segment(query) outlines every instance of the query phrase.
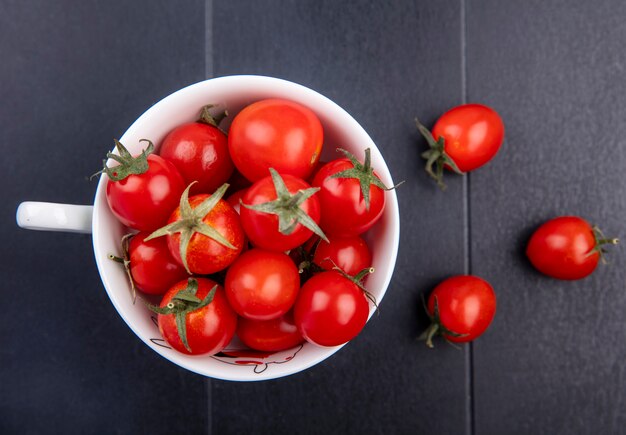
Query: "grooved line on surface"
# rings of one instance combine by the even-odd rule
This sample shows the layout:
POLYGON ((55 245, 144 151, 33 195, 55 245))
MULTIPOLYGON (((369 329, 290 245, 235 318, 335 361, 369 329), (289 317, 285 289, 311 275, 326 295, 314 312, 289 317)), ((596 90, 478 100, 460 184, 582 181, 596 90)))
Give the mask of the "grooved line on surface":
MULTIPOLYGON (((213 77, 213 5, 212 0, 205 0, 205 18, 204 27, 205 49, 205 78, 213 77)), ((207 405, 206 414, 207 412, 206 420, 207 424, 206 431, 207 435, 212 435, 212 383, 209 377, 205 377, 205 385, 207 405)))
MULTIPOLYGON (((472 435, 475 433, 474 410, 474 348, 471 342, 465 347, 466 386, 465 387, 467 392, 466 405, 466 423, 467 421, 466 433, 472 435)), ((463 177, 463 203, 464 225, 464 274, 471 274, 471 211, 470 192, 471 182, 469 173, 463 177)), ((461 49, 460 56, 461 78, 461 102, 465 105, 468 101, 467 76, 467 21, 466 0, 460 0, 460 45, 461 49)))

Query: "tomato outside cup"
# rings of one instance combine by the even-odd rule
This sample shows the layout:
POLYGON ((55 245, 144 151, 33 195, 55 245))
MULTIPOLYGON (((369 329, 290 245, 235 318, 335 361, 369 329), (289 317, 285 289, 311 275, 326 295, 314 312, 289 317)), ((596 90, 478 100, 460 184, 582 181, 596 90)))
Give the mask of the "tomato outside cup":
MULTIPOLYGON (((120 239, 130 231, 118 221, 109 209, 106 198, 106 176, 100 176, 93 205, 75 205, 38 202, 24 202, 17 208, 16 219, 19 227, 36 230, 91 233, 95 259, 104 286, 113 305, 127 324, 142 341, 157 353, 184 368, 208 377, 237 381, 257 381, 287 376, 304 370, 330 357, 343 346, 321 347, 306 343, 285 351, 277 352, 260 352, 248 350, 236 338, 221 352, 212 356, 188 356, 166 346, 153 320, 154 315, 141 301, 134 303, 126 273, 120 265, 108 258, 110 254, 120 255, 120 239)), ((158 145, 174 127, 194 120, 202 107, 209 103, 224 105, 231 115, 221 125, 225 130, 235 114, 252 102, 269 98, 279 98, 291 100, 307 106, 318 116, 323 126, 325 139, 321 159, 325 161, 338 157, 335 151, 339 146, 360 157, 366 148, 371 148, 372 165, 387 186, 394 186, 390 172, 380 152, 370 137, 354 118, 338 105, 322 95, 301 85, 277 78, 243 75, 214 78, 194 84, 177 91, 153 105, 134 122, 120 139, 132 154, 139 154, 144 146, 139 139, 148 138, 158 145)), ((386 192, 386 206, 382 218, 363 236, 372 250, 375 273, 368 277, 367 288, 380 304, 390 282, 395 265, 399 242, 399 214, 396 192, 392 190, 386 192)), ((370 304, 370 318, 376 308, 370 304)))

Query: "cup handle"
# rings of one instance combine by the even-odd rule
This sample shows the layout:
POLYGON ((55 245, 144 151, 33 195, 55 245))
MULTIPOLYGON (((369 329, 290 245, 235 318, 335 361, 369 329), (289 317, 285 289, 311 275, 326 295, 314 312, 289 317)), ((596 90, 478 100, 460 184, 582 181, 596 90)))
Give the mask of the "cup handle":
POLYGON ((16 214, 16 219, 18 226, 25 229, 47 231, 55 231, 79 233, 91 233, 93 209, 93 206, 64 204, 44 202, 36 202, 28 201, 21 203, 18 207, 16 214))

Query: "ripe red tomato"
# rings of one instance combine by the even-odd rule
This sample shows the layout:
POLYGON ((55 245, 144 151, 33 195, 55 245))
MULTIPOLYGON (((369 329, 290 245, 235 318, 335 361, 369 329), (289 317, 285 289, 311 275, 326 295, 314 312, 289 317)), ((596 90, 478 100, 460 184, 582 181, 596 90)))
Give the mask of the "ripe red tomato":
POLYGON ((320 220, 320 207, 319 202, 315 195, 316 189, 311 189, 309 185, 301 179, 290 175, 279 176, 275 171, 272 175, 257 181, 247 190, 242 200, 242 206, 240 210, 241 222, 246 235, 252 244, 257 247, 281 252, 292 249, 304 243, 313 233, 312 228, 323 235, 317 224, 320 220), (294 203, 297 196, 301 199, 294 203))
POLYGON ((323 142, 323 131, 320 121, 310 109, 292 101, 277 99, 267 99, 249 105, 236 115, 232 122, 229 133, 228 142, 231 157, 238 170, 248 179, 253 182, 269 175, 268 170, 272 167, 282 174, 288 174, 307 180, 319 158, 323 142))
POLYGON ((244 235, 237 212, 222 198, 229 185, 223 184, 213 195, 201 194, 188 198, 190 186, 181 195, 180 206, 174 210, 170 217, 167 225, 152 233, 148 238, 149 240, 156 237, 167 236, 167 243, 173 257, 185 267, 188 273, 203 274, 211 274, 222 270, 229 266, 241 252, 244 244, 244 235))
POLYGON ((172 130, 164 139, 160 148, 159 155, 174 164, 184 178, 187 185, 197 180, 197 183, 191 188, 191 194, 206 193, 212 193, 230 178, 234 168, 228 150, 226 135, 216 127, 198 122, 181 125, 172 130))
POLYGON ((313 258, 314 263, 326 270, 332 270, 335 265, 344 271, 348 275, 354 276, 364 269, 372 266, 372 255, 365 241, 360 236, 344 237, 329 237, 329 243, 322 240, 317 244, 313 258))
POLYGON ((252 320, 241 317, 238 322, 237 335, 244 344, 252 349, 263 351, 279 351, 289 349, 303 342, 304 340, 294 323, 292 311, 284 315, 275 319, 264 321, 252 320))
POLYGON ((468 342, 475 339, 485 332, 493 319, 496 309, 496 297, 492 287, 488 282, 478 277, 470 275, 458 275, 447 279, 438 284, 429 296, 427 307, 431 317, 432 323, 423 336, 428 346, 432 348, 432 338, 436 335, 442 335, 448 340, 454 342, 468 342))
POLYGON ((575 280, 583 278, 589 275, 595 270, 603 252, 602 246, 606 244, 616 244, 618 239, 606 239, 598 229, 594 229, 589 223, 580 217, 572 216, 564 216, 547 221, 538 228, 531 237, 525 253, 535 268, 546 275, 563 280, 575 280))
POLYGON ((232 307, 240 316, 254 320, 269 320, 277 318, 286 313, 292 307, 299 289, 299 273, 292 260, 287 255, 283 253, 257 249, 250 249, 242 254, 229 268, 226 273, 225 286, 227 297, 232 307))
POLYGON ((137 288, 145 293, 152 294, 163 294, 168 290, 176 283, 186 278, 187 274, 183 266, 172 257, 167 245, 166 239, 160 238, 147 241, 143 240, 150 234, 147 232, 141 232, 132 237, 129 244, 130 271, 134 282, 137 288))
POLYGON ((197 278, 178 282, 165 294, 160 304, 160 310, 175 311, 169 314, 158 314, 158 323, 160 332, 167 343, 180 352, 193 355, 208 354, 212 355, 223 350, 233 337, 237 327, 237 315, 228 304, 223 288, 213 281, 206 278, 197 278), (212 300, 203 307, 201 302, 194 302, 176 298, 183 293, 187 293, 204 302, 214 287, 216 287, 212 300), (190 286, 189 281, 197 281, 197 292, 189 291, 190 286), (184 324, 184 331, 180 330, 177 324, 184 324), (177 316, 181 317, 181 321, 177 322, 177 316))
POLYGON ((465 104, 456 107, 443 114, 438 120, 432 130, 432 134, 417 121, 418 128, 429 144, 430 149, 422 155, 427 161, 426 170, 438 183, 444 189, 446 185, 442 183, 443 168, 452 169, 458 172, 467 172, 479 168, 491 160, 501 147, 504 137, 504 124, 497 112, 487 106, 479 104, 465 104), (436 172, 431 168, 435 163, 437 167, 436 172))
POLYGON ((247 188, 246 188, 233 192, 226 200, 240 215, 240 211, 241 207, 240 204, 240 200, 242 200, 245 195, 247 191, 247 188))
POLYGON ((173 209, 177 206, 181 194, 185 188, 184 180, 173 164, 154 154, 149 154, 152 150, 152 143, 146 151, 137 157, 133 157, 120 143, 116 141, 119 156, 108 153, 107 156, 116 159, 121 165, 102 170, 109 176, 106 188, 106 198, 112 212, 124 225, 142 231, 151 231, 164 225, 173 209))
POLYGON ((320 226, 327 235, 345 237, 358 235, 370 229, 382 215, 385 205, 385 197, 384 186, 377 175, 372 171, 369 161, 369 148, 366 152, 365 164, 361 164, 352 156, 331 161, 319 169, 312 183, 313 187, 319 187, 320 191, 316 195, 319 199, 322 212, 320 226), (353 169, 357 171, 359 177, 363 177, 368 188, 367 192, 362 191, 362 184, 359 178, 338 176, 336 175, 346 174, 353 169))
POLYGON ((315 275, 306 282, 301 289, 294 306, 294 319, 297 327, 307 341, 320 346, 335 346, 343 344, 355 337, 363 328, 367 321, 369 313, 369 305, 362 289, 349 279, 335 271, 327 271, 315 275))

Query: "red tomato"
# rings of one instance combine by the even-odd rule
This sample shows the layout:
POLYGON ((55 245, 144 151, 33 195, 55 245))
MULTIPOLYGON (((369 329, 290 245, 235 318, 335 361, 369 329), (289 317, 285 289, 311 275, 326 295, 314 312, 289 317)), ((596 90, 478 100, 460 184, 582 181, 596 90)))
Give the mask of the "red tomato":
POLYGON ((223 184, 213 195, 201 194, 188 198, 190 186, 183 192, 180 201, 181 206, 175 209, 171 215, 167 225, 152 233, 148 239, 167 235, 168 246, 174 258, 179 262, 184 265, 188 273, 205 274, 211 274, 226 268, 235 260, 242 250, 244 242, 244 234, 237 213, 222 197, 229 185, 223 184))
POLYGON ((117 142, 121 160, 126 160, 121 165, 103 170, 109 177, 106 188, 107 201, 112 212, 124 225, 142 231, 150 231, 164 225, 172 211, 177 205, 181 194, 185 188, 184 180, 173 164, 154 154, 149 154, 147 158, 147 164, 139 170, 144 173, 131 172, 127 174, 126 168, 130 166, 136 167, 143 160, 145 165, 146 159, 143 155, 132 157, 122 145, 117 142), (119 176, 124 178, 115 181, 119 176))
POLYGON ((260 248, 276 251, 284 251, 292 249, 304 243, 313 233, 306 221, 297 216, 296 212, 307 216, 314 224, 318 231, 317 224, 320 220, 320 205, 315 193, 305 181, 296 177, 288 175, 283 175, 282 180, 287 191, 281 192, 280 182, 274 178, 277 174, 257 181, 249 188, 244 196, 240 212, 242 225, 246 235, 253 245, 260 248), (306 190, 306 195, 302 196, 303 202, 296 204, 290 204, 294 196, 304 194, 306 190), (291 226, 290 231, 281 232, 280 220, 285 221, 285 226, 291 226), (272 211, 259 211, 258 207, 269 207, 272 211), (255 209, 247 207, 252 205, 255 209))
POLYGON ((252 320, 244 318, 240 318, 238 322, 237 335, 244 344, 252 349, 263 351, 279 351, 289 349, 303 342, 304 340, 294 323, 292 311, 275 319, 264 321, 252 320))
POLYGON ((145 293, 152 294, 163 294, 176 283, 186 278, 188 273, 185 270, 172 256, 167 245, 166 239, 160 238, 144 241, 149 234, 148 232, 141 232, 132 237, 129 246, 130 271, 134 282, 137 288, 145 293))
POLYGON ((191 194, 206 193, 212 193, 230 178, 234 168, 229 154, 227 140, 225 134, 213 126, 198 122, 181 125, 170 132, 162 142, 159 153, 161 157, 173 163, 184 178, 187 185, 194 181, 198 181, 191 189, 191 194))
POLYGON ((442 181, 444 167, 461 173, 471 171, 484 165, 494 157, 502 145, 504 137, 504 124, 497 112, 487 106, 479 104, 466 104, 455 107, 442 115, 438 120, 432 130, 432 134, 417 121, 418 128, 427 141, 431 148, 421 155, 427 160, 426 170, 438 183, 444 189, 445 185, 442 181), (433 164, 438 168, 433 172, 433 164))
POLYGON ((496 310, 496 299, 495 294, 490 284, 481 278, 470 275, 459 275, 447 279, 438 284, 429 296, 427 307, 432 321, 431 325, 424 335, 428 346, 432 348, 432 337, 438 334, 453 342, 470 342, 485 332, 492 321, 496 310), (438 313, 435 313, 435 301, 436 301, 438 313))
POLYGON ((362 289, 353 282, 336 271, 327 271, 315 275, 304 284, 294 306, 294 317, 295 323, 305 339, 314 344, 322 346, 335 346, 343 344, 355 337, 363 328, 367 321, 369 313, 369 305, 362 289))
POLYGON ((364 269, 372 266, 372 255, 365 241, 360 236, 344 237, 329 237, 329 243, 321 240, 318 244, 313 257, 313 262, 326 270, 332 270, 335 265, 344 271, 348 275, 355 276, 364 269))
POLYGON ((240 200, 242 200, 245 195, 247 191, 247 188, 246 188, 233 192, 226 200, 240 215, 240 200))
POLYGON ((194 304, 174 298, 188 287, 188 281, 184 280, 175 284, 164 296, 159 308, 164 309, 171 303, 181 310, 192 309, 187 314, 181 313, 184 317, 186 338, 189 350, 185 345, 181 336, 184 333, 177 328, 176 314, 158 314, 158 323, 161 334, 168 344, 180 352, 193 355, 206 354, 214 354, 223 350, 233 337, 237 327, 237 315, 228 304, 223 288, 213 281, 205 278, 195 278, 198 286, 195 296, 202 301, 216 285, 217 288, 212 301, 199 309, 192 310, 194 304))
POLYGON ((441 136, 445 139, 444 151, 453 160, 462 172, 466 172, 476 169, 485 164, 493 158, 501 147, 504 137, 504 124, 497 112, 487 106, 479 104, 465 104, 454 108, 442 115, 433 127, 432 134, 437 141, 441 136))
POLYGON ((268 171, 271 166, 282 174, 287 174, 306 179, 311 173, 319 158, 323 142, 323 131, 320 121, 311 110, 295 102, 278 99, 267 99, 252 104, 244 108, 233 120, 229 132, 228 143, 231 156, 236 167, 245 177, 254 182, 269 175, 268 171))
POLYGON ((232 307, 240 316, 254 320, 269 320, 277 318, 286 313, 292 307, 299 289, 299 273, 292 260, 286 255, 282 253, 256 249, 251 249, 242 254, 230 267, 226 273, 225 286, 228 299, 232 307))
POLYGON ((603 251, 602 244, 617 244, 617 239, 605 239, 599 230, 592 228, 590 224, 582 218, 574 216, 565 216, 556 218, 546 222, 537 229, 531 237, 525 253, 535 268, 546 275, 559 279, 568 280, 575 280, 583 278, 591 274, 596 268, 603 251))
POLYGON ((373 183, 382 183, 377 175, 371 171, 368 154, 365 169, 360 163, 356 164, 348 158, 335 159, 319 169, 312 183, 313 187, 319 187, 320 191, 316 195, 319 199, 322 212, 320 226, 327 235, 343 237, 355 236, 364 232, 371 228, 383 214, 385 203, 385 192, 380 186, 373 183), (334 175, 359 167, 366 178, 369 186, 369 207, 361 188, 361 184, 359 178, 333 178, 334 175))

